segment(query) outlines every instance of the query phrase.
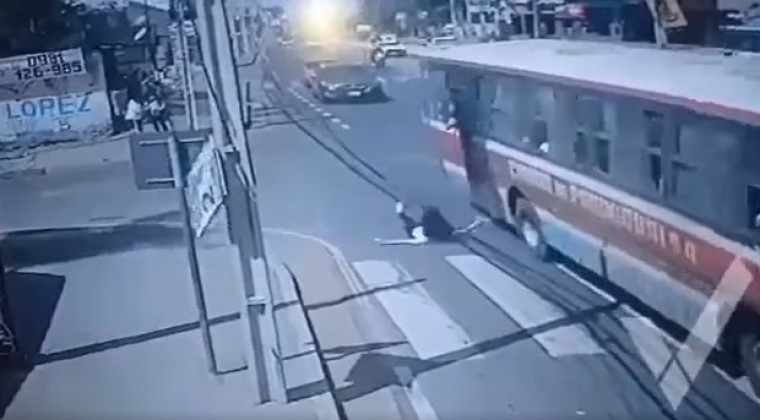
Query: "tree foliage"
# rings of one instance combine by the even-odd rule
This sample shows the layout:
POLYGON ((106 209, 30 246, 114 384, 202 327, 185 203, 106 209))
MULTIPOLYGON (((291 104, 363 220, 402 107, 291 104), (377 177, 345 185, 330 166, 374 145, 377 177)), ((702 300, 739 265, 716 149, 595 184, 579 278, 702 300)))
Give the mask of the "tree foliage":
POLYGON ((83 39, 84 27, 82 17, 86 10, 85 6, 77 0, 0 0, 0 55, 4 56, 20 54, 50 49, 66 48, 78 43, 83 39))

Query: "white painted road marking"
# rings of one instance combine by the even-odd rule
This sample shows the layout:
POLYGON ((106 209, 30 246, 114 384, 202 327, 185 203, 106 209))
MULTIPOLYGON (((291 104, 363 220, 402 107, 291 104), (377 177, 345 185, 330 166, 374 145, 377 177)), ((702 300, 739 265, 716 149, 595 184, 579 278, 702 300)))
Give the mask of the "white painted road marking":
POLYGON ((437 416, 434 409, 417 382, 414 378, 410 368, 405 366, 394 367, 394 373, 399 380, 416 415, 419 420, 437 420, 437 416))
MULTIPOLYGON (((524 329, 534 328, 549 323, 567 318, 568 314, 562 310, 531 291, 514 278, 500 270, 479 256, 468 254, 446 257, 447 261, 518 324, 524 329)), ((536 334, 532 337, 553 357, 597 354, 604 352, 583 326, 577 325, 566 325, 536 334)))
POLYGON ((727 314, 731 314, 747 289, 753 277, 738 255, 727 270, 703 311, 700 315, 686 340, 673 351, 666 345, 663 336, 645 330, 630 319, 624 320, 624 324, 628 330, 642 357, 655 378, 673 410, 677 410, 683 400, 688 393, 710 354, 718 342, 719 337, 726 325, 728 317, 718 317, 718 326, 713 321, 715 308, 724 308, 727 314), (705 341, 697 337, 704 337, 705 341))
POLYGON ((333 115, 331 113, 327 112, 322 112, 322 116, 326 118, 332 118, 333 115))
POLYGON ((345 130, 349 130, 351 127, 348 125, 344 123, 339 125, 341 126, 340 127, 345 130))
POLYGON ((561 264, 555 264, 559 269, 590 290, 599 296, 603 299, 610 303, 617 303, 617 299, 612 296, 606 292, 602 290, 596 286, 590 283, 579 275, 574 272, 569 268, 561 264))
POLYGON ((337 118, 333 118, 330 120, 334 123, 339 124, 341 123, 341 120, 340 119, 336 117, 337 118))
MULTIPOLYGON (((440 308, 419 284, 409 284, 397 287, 401 283, 409 282, 414 279, 399 266, 391 262, 378 260, 367 260, 353 263, 354 268, 369 289, 388 288, 374 293, 374 294, 420 358, 427 360, 472 346, 473 342, 457 323, 450 319, 444 310, 440 308)), ((481 354, 470 358, 482 358, 481 354)))

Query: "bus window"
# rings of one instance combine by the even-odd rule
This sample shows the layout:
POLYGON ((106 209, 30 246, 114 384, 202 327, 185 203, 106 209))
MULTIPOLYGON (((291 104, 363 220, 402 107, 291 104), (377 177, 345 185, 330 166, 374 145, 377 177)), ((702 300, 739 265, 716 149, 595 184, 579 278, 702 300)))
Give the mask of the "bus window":
POLYGON ((703 213, 705 209, 701 199, 706 195, 704 189, 706 185, 700 182, 699 172, 697 166, 700 162, 696 155, 696 150, 699 146, 700 139, 705 132, 700 132, 706 128, 697 120, 680 123, 677 129, 677 134, 672 148, 670 184, 668 194, 670 201, 682 208, 703 213))
POLYGON ((742 161, 747 180, 749 184, 747 188, 746 199, 746 206, 748 227, 753 231, 757 244, 760 244, 760 138, 760 127, 746 127, 743 138, 741 153, 742 161))
POLYGON ((647 170, 649 176, 648 183, 659 195, 663 194, 662 148, 664 143, 665 129, 664 118, 662 114, 648 110, 644 112, 644 132, 646 143, 645 152, 647 156, 646 160, 647 170))
POLYGON ((574 148, 575 162, 580 166, 586 166, 588 159, 588 148, 587 139, 583 132, 578 131, 576 135, 576 139, 574 143, 574 148))
POLYGON ((588 167, 605 174, 609 174, 611 169, 610 160, 613 128, 611 122, 613 118, 611 105, 604 103, 601 99, 588 95, 577 95, 575 99, 575 120, 577 133, 575 145, 576 164, 582 167, 588 167))
POLYGON ((504 77, 500 77, 496 82, 495 95, 491 108, 489 137, 505 144, 519 144, 516 127, 517 121, 516 105, 518 100, 517 82, 514 78, 504 77))
POLYGON ((533 110, 532 123, 530 129, 531 148, 545 154, 549 152, 549 137, 548 128, 554 113, 555 102, 554 91, 551 87, 536 85, 533 90, 533 110))
POLYGON ((597 137, 595 139, 594 151, 595 149, 595 168, 605 173, 609 173, 610 169, 610 142, 607 138, 597 137))
POLYGON ((498 86, 496 81, 490 76, 482 76, 478 80, 476 104, 477 102, 477 115, 476 134, 482 138, 486 138, 490 137, 493 130, 493 118, 492 118, 494 103, 498 94, 498 86))
POLYGON ((747 189, 747 196, 748 214, 749 218, 748 222, 748 226, 755 234, 756 239, 758 239, 758 243, 760 243, 760 184, 756 185, 750 185, 747 189))
POLYGON ((450 118, 449 101, 449 94, 445 84, 445 71, 438 69, 432 69, 428 68, 425 72, 425 84, 432 93, 425 101, 423 110, 424 118, 438 122, 445 122, 450 118))

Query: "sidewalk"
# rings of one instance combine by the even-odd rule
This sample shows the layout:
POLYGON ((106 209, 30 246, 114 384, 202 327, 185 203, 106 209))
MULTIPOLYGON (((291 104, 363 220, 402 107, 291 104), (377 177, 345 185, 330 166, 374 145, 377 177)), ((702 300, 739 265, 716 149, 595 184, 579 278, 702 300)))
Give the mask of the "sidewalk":
MULTIPOLYGON (((35 163, 46 167, 45 175, 22 176, 0 181, 0 243, 9 272, 8 287, 20 344, 36 365, 31 371, 3 372, 0 378, 0 416, 8 419, 45 418, 155 418, 159 417, 258 418, 335 418, 329 394, 319 393, 285 404, 253 405, 253 378, 246 366, 242 338, 240 280, 236 278, 223 209, 198 245, 201 273, 212 326, 212 339, 222 376, 213 376, 207 372, 185 251, 178 221, 176 194, 172 191, 137 191, 133 182, 127 144, 125 139, 39 153, 35 163)), ((284 369, 322 381, 321 373, 313 359, 294 369, 287 360, 284 369)), ((290 325, 299 318, 288 314, 277 326, 283 337, 291 337, 293 328, 303 331, 304 325, 290 325)), ((297 299, 280 291, 275 304, 297 299)), ((287 343, 281 347, 284 354, 295 354, 295 348, 287 343)))
MULTIPOLYGON (((288 265, 302 291, 305 307, 315 327, 317 339, 328 364, 337 395, 349 419, 392 418, 415 418, 398 367, 416 363, 417 359, 403 336, 384 311, 370 296, 381 290, 368 290, 353 272, 338 250, 317 238, 292 232, 274 230, 267 233, 268 247, 276 251, 288 265)), ((314 391, 314 383, 299 385, 295 390, 289 386, 292 396, 308 397, 322 390, 314 391)))

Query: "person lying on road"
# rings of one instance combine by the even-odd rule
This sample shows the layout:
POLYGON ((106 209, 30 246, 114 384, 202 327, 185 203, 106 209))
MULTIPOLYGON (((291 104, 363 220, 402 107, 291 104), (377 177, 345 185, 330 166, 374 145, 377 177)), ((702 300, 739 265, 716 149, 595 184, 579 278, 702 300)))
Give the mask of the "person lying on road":
POLYGON ((381 245, 418 245, 425 244, 431 241, 444 242, 450 242, 462 235, 467 234, 483 224, 490 221, 486 218, 478 215, 471 224, 463 228, 456 229, 444 218, 439 209, 433 206, 422 206, 422 216, 419 222, 415 220, 406 213, 406 206, 401 202, 396 202, 396 213, 402 222, 408 238, 392 239, 386 239, 376 238, 375 241, 381 245))

